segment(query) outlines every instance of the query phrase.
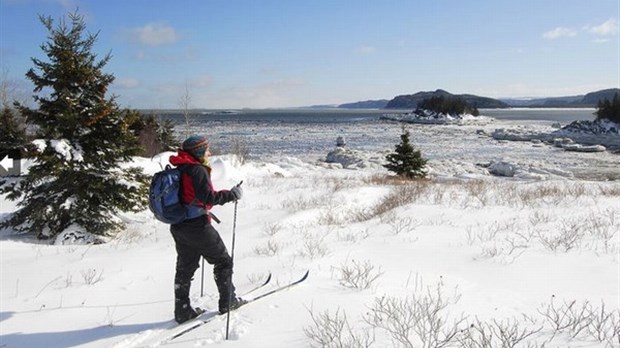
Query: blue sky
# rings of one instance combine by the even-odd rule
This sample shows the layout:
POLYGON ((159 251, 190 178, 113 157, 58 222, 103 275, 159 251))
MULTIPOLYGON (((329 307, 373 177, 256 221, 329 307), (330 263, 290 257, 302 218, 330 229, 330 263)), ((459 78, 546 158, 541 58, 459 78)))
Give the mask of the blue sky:
POLYGON ((101 57, 111 51, 112 59, 103 70, 117 77, 111 90, 124 108, 180 108, 184 96, 189 96, 191 108, 263 108, 334 104, 373 99, 390 99, 398 95, 441 88, 453 93, 469 93, 492 97, 533 97, 575 95, 601 89, 620 87, 620 61, 619 34, 620 0, 363 0, 177 0, 0 0, 0 61, 4 80, 32 96, 32 86, 24 78, 33 57, 46 59, 39 46, 47 40, 47 32, 38 19, 39 14, 59 19, 78 8, 85 18, 89 32, 100 32, 94 51, 101 57))

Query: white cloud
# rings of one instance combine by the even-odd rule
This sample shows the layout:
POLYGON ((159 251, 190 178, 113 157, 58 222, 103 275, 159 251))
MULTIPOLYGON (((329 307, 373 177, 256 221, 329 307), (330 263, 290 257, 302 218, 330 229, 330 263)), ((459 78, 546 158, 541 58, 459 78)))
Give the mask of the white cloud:
POLYGON ((587 27, 587 30, 591 33, 596 35, 607 36, 612 36, 618 34, 619 28, 618 20, 612 18, 597 26, 591 27, 587 27))
POLYGON ((158 46, 175 43, 179 40, 179 36, 174 28, 164 23, 149 23, 142 27, 135 28, 128 30, 127 34, 131 40, 146 46, 158 46))
POLYGON ((563 37, 573 37, 577 35, 576 31, 572 29, 564 27, 558 27, 550 31, 545 32, 543 35, 544 38, 547 39, 551 40, 556 39, 563 37))

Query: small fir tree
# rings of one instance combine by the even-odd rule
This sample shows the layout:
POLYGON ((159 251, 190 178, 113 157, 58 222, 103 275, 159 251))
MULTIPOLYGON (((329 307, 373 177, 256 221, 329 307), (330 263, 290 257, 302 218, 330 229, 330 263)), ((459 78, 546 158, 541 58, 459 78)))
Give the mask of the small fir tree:
POLYGON ((169 119, 159 120, 152 114, 144 116, 138 111, 127 111, 127 116, 131 124, 130 129, 138 138, 139 143, 141 147, 140 155, 150 157, 165 151, 173 151, 179 148, 180 144, 174 135, 174 124, 169 119))
POLYGON ((595 113, 597 120, 606 119, 614 122, 620 124, 620 96, 616 92, 612 100, 606 99, 598 101, 597 110, 595 113))
POLYGON ((27 176, 21 180, 2 187, 1 191, 10 199, 19 200, 17 211, 0 224, 0 228, 12 227, 18 233, 32 233, 42 239, 52 238, 70 227, 75 231, 92 233, 98 235, 110 235, 122 226, 122 222, 116 215, 118 211, 138 211, 144 209, 146 202, 147 178, 140 168, 120 168, 120 162, 128 162, 140 149, 136 137, 129 129, 129 122, 112 97, 106 98, 106 93, 114 77, 101 71, 110 59, 109 53, 100 61, 91 51, 98 36, 85 32, 84 18, 76 13, 70 13, 68 23, 64 18, 55 29, 51 17, 39 17, 49 33, 48 40, 41 47, 50 62, 32 58, 34 65, 25 75, 34 83, 34 99, 38 106, 36 110, 18 104, 19 112, 36 125, 38 151, 35 156, 35 164, 30 168, 27 176))
POLYGON ((19 121, 19 118, 15 116, 14 110, 5 105, 0 110, 0 149, 3 153, 24 148, 28 144, 26 129, 25 125, 19 121))
POLYGON ((415 149, 410 142, 410 132, 403 127, 403 132, 400 137, 401 141, 395 148, 395 152, 387 155, 386 159, 388 163, 384 165, 384 167, 400 176, 410 179, 427 177, 425 167, 427 160, 423 158, 420 151, 415 149))

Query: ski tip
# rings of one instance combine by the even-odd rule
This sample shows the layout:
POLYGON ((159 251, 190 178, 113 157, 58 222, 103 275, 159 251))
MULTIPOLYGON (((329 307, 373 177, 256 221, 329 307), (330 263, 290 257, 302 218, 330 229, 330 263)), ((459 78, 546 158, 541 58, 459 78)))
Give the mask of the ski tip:
POLYGON ((265 285, 269 283, 272 277, 272 273, 270 272, 268 275, 268 276, 262 285, 264 286, 265 285))
POLYGON ((305 280, 308 276, 309 275, 309 271, 308 269, 304 275, 300 280, 301 281, 305 280))

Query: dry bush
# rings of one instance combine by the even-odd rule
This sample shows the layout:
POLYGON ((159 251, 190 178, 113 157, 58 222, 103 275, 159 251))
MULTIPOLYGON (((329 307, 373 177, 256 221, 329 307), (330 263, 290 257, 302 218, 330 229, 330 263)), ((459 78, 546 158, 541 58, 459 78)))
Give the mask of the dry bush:
POLYGON ((374 265, 368 260, 360 262, 353 260, 349 263, 342 264, 337 270, 340 272, 340 284, 346 287, 357 289, 368 289, 383 273, 380 268, 376 270, 374 265))
MULTIPOLYGON (((429 289, 425 294, 413 294, 405 298, 389 297, 385 296, 376 299, 364 320, 370 325, 386 331, 395 342, 405 347, 440 348, 449 346, 455 337, 461 330, 459 327, 465 320, 464 316, 448 324, 448 314, 446 310, 451 301, 443 296, 440 285, 434 290, 429 289)), ((458 298, 453 301, 457 302, 458 298)))
POLYGON ((581 221, 569 219, 562 220, 557 228, 558 233, 547 233, 538 232, 538 239, 543 246, 551 251, 557 251, 563 249, 564 253, 578 246, 585 234, 583 230, 583 225, 581 221))
POLYGON ((361 240, 367 239, 370 235, 371 233, 369 228, 367 228, 359 232, 351 231, 339 231, 337 235, 339 241, 354 243, 356 243, 361 240))
POLYGON ((390 227, 392 232, 396 235, 403 233, 410 233, 422 224, 416 220, 409 217, 401 217, 397 216, 394 212, 390 212, 386 214, 381 219, 383 223, 387 223, 390 227))
POLYGON ((554 217, 551 213, 545 213, 537 210, 529 216, 529 220, 532 226, 536 226, 540 224, 544 224, 552 222, 555 218, 554 217))
POLYGON ((270 239, 263 245, 259 245, 255 246, 253 250, 256 255, 263 256, 273 256, 277 255, 280 252, 281 248, 281 244, 276 241, 272 239, 270 239))
POLYGON ((417 201, 424 197, 432 184, 427 180, 418 180, 412 181, 410 180, 405 184, 394 186, 391 192, 385 196, 376 204, 370 210, 369 215, 374 217, 383 215, 395 209, 417 201))
POLYGON ((278 233, 283 229, 282 225, 278 223, 265 223, 263 227, 263 232, 266 236, 271 237, 275 236, 278 233))
POLYGON ((316 258, 325 256, 329 253, 329 249, 326 244, 324 240, 325 240, 326 235, 319 236, 319 235, 307 232, 303 234, 302 241, 302 246, 299 252, 301 256, 310 258, 312 260, 316 259, 316 258))
POLYGON ((296 212, 304 210, 314 209, 320 207, 324 205, 324 196, 305 197, 300 195, 290 199, 283 200, 281 203, 281 208, 286 210, 290 212, 296 212))
POLYGON ((490 183, 486 181, 480 180, 474 180, 470 181, 467 181, 462 184, 462 188, 464 188, 467 194, 476 201, 483 207, 489 204, 493 194, 490 189, 490 183))
POLYGON ((604 196, 615 197, 620 197, 620 185, 615 185, 611 186, 607 185, 600 185, 598 186, 599 194, 600 194, 604 196))
POLYGON ((549 342, 559 333, 566 333, 573 339, 578 337, 589 338, 602 342, 607 342, 612 347, 614 342, 620 343, 620 310, 607 311, 603 302, 600 308, 594 307, 587 301, 580 303, 574 300, 569 302, 565 302, 559 306, 555 305, 552 297, 551 303, 543 306, 538 310, 552 330, 553 335, 549 342))
POLYGON ((247 143, 243 138, 237 137, 233 137, 231 140, 231 154, 235 155, 241 165, 245 164, 250 155, 250 151, 249 147, 247 143))
POLYGON ((544 326, 538 326, 534 328, 525 327, 521 327, 521 323, 515 319, 495 320, 495 319, 490 322, 482 322, 476 318, 474 322, 469 325, 468 329, 462 331, 456 338, 460 348, 493 348, 497 347, 506 348, 512 348, 516 347, 533 335, 541 331, 544 326))
POLYGON ((88 270, 83 270, 81 271, 82 279, 83 279, 85 284, 90 285, 96 284, 97 283, 103 280, 103 270, 99 272, 95 269, 86 269, 88 270))
POLYGON ((372 346, 375 340, 374 330, 370 329, 354 330, 349 323, 345 313, 338 308, 333 316, 327 311, 322 313, 316 314, 310 309, 308 309, 314 325, 304 328, 304 333, 313 343, 318 344, 312 346, 324 348, 368 348, 372 346))

